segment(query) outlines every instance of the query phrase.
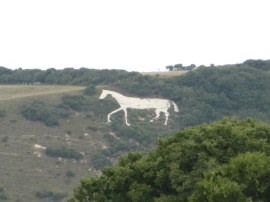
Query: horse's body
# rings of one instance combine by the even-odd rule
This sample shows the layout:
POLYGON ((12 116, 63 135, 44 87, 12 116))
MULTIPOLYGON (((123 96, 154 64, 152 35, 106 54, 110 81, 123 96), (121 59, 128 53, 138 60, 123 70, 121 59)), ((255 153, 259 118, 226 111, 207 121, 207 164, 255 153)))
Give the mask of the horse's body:
POLYGON ((130 125, 127 120, 127 108, 140 109, 155 109, 156 117, 149 121, 151 122, 154 120, 159 118, 161 112, 165 113, 165 121, 164 125, 167 125, 168 118, 169 114, 168 110, 172 104, 174 107, 175 112, 179 112, 177 105, 172 101, 166 99, 150 98, 142 98, 128 97, 116 92, 107 90, 103 90, 101 94, 99 99, 103 99, 108 95, 110 95, 115 98, 115 100, 119 103, 120 107, 120 108, 117 109, 108 114, 108 122, 111 122, 110 117, 113 114, 119 111, 123 110, 125 114, 125 119, 126 125, 130 125))

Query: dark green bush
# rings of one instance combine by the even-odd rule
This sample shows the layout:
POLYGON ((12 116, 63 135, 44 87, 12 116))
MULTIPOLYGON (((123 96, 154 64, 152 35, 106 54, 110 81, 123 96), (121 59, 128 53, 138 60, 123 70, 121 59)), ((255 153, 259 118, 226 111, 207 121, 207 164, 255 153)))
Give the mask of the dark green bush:
POLYGON ((0 201, 8 200, 8 198, 7 193, 6 193, 4 188, 2 187, 0 187, 0 201))
POLYGON ((57 193, 52 191, 44 190, 42 191, 37 191, 35 194, 36 197, 40 199, 45 199, 51 201, 59 201, 66 197, 68 195, 65 193, 57 193))
POLYGON ((71 109, 77 111, 81 111, 85 109, 87 104, 86 101, 85 97, 81 95, 66 95, 62 97, 62 99, 63 105, 67 106, 71 109))
POLYGON ((45 123, 46 126, 55 126, 59 124, 54 114, 51 110, 47 108, 46 104, 42 101, 36 100, 29 104, 22 107, 21 113, 23 116, 25 118, 31 121, 39 121, 45 123))
POLYGON ((6 143, 7 141, 8 143, 9 136, 5 136, 2 138, 2 142, 6 143))
POLYGON ((60 157, 70 159, 74 159, 78 160, 82 158, 83 156, 80 152, 76 151, 73 149, 71 149, 63 147, 59 149, 55 149, 53 148, 47 147, 45 151, 45 154, 51 157, 60 157))
POLYGON ((48 126, 54 126, 59 125, 59 122, 53 117, 52 116, 48 117, 48 118, 44 120, 45 125, 48 126))
POLYGON ((4 110, 0 110, 0 117, 5 117, 6 113, 6 111, 4 110))
POLYGON ((97 131, 98 129, 98 127, 96 126, 90 125, 92 126, 88 126, 87 129, 94 131, 97 131))
POLYGON ((54 113, 58 116, 62 118, 68 118, 70 116, 71 112, 67 109, 61 105, 59 105, 59 107, 58 105, 54 111, 54 113))
POLYGON ((94 155, 93 156, 91 159, 91 163, 95 169, 100 169, 106 166, 108 166, 112 165, 111 161, 106 158, 105 156, 100 153, 98 153, 94 155))
POLYGON ((74 177, 75 175, 75 173, 73 171, 69 170, 68 169, 65 173, 65 176, 68 177, 74 177))
POLYGON ((95 95, 97 91, 94 85, 89 85, 91 86, 87 86, 84 91, 84 94, 90 96, 95 95))

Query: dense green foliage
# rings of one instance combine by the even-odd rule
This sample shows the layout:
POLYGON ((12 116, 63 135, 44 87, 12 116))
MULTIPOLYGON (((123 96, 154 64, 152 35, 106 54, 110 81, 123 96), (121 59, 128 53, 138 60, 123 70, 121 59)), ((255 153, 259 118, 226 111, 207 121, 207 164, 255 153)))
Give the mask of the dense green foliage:
POLYGON ((115 202, 129 201, 134 202, 144 201, 167 202, 179 202, 183 201, 198 202, 207 201, 211 202, 220 201, 226 202, 235 201, 269 201, 270 193, 270 126, 250 119, 243 121, 239 121, 226 119, 209 125, 205 124, 198 126, 185 129, 170 137, 158 140, 156 149, 152 151, 147 155, 143 155, 139 153, 131 153, 124 157, 120 158, 118 165, 114 167, 108 167, 104 169, 101 176, 94 178, 86 178, 81 181, 81 185, 75 189, 74 196, 70 201, 91 202, 89 201, 102 202, 106 201, 115 202))
POLYGON ((139 75, 139 73, 132 72, 132 73, 122 70, 99 70, 83 68, 78 69, 70 68, 66 68, 63 70, 58 70, 51 68, 46 70, 34 69, 25 69, 27 70, 20 69, 12 70, 4 67, 0 67, 0 84, 34 84, 34 82, 39 82, 42 84, 49 84, 72 85, 90 85, 111 84, 116 82, 124 78, 132 77, 135 75, 139 75))

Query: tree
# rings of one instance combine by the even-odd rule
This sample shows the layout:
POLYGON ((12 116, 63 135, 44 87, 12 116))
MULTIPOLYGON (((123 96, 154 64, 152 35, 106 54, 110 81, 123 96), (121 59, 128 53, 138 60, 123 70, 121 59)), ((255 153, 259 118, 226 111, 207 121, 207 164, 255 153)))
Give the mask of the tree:
POLYGON ((166 69, 170 71, 173 71, 174 67, 171 65, 167 66, 166 65, 166 69))
POLYGON ((186 67, 187 70, 192 70, 196 68, 196 65, 194 64, 192 64, 186 67))
POLYGON ((103 173, 100 177, 94 178, 86 178, 81 181, 81 185, 75 189, 74 196, 70 201, 94 201, 98 202, 105 201, 119 202, 126 201, 136 202, 141 201, 169 202, 184 201, 196 202, 203 201, 213 202, 218 201, 226 202, 233 201, 269 201, 270 185, 270 170, 269 166, 270 160, 270 126, 253 120, 238 121, 229 119, 226 119, 209 125, 205 124, 198 126, 185 129, 176 134, 164 139, 160 139, 157 143, 157 148, 146 155, 138 153, 131 153, 124 157, 120 158, 117 166, 103 169, 103 173))
POLYGON ((181 64, 175 64, 173 69, 176 70, 183 70, 183 65, 181 64))

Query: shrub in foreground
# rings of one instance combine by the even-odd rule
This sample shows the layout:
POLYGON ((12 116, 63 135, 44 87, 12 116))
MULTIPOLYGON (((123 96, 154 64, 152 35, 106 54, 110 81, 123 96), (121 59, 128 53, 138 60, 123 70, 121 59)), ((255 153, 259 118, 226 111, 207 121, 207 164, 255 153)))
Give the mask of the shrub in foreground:
POLYGON ((198 202, 207 201, 212 202, 219 201, 226 202, 233 201, 237 202, 248 201, 269 201, 270 195, 270 126, 253 120, 238 121, 227 119, 209 125, 205 124, 198 126, 185 129, 167 138, 162 139, 157 142, 157 148, 146 155, 138 153, 131 153, 124 157, 120 158, 117 166, 103 169, 101 177, 86 178, 82 179, 79 187, 74 190, 74 197, 69 201, 83 201, 87 202, 94 201, 98 202, 109 201, 115 201, 122 202, 127 201, 136 202, 140 201, 157 202, 198 202))

